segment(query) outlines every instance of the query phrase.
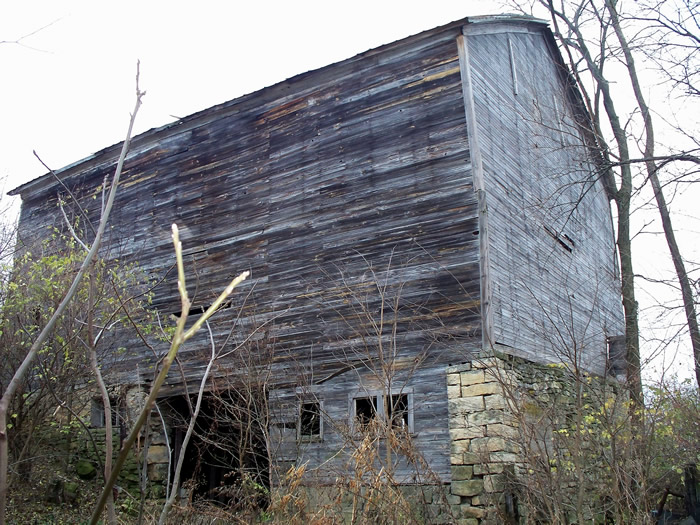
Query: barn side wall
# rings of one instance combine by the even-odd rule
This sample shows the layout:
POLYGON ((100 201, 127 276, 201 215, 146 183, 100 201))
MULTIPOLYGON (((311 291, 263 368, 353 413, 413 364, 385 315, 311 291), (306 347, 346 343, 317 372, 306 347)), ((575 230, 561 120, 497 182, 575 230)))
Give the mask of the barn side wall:
MULTIPOLYGON (((394 474, 399 483, 463 486, 451 495, 451 504, 482 508, 476 486, 486 487, 488 472, 474 474, 474 464, 455 463, 455 447, 473 445, 449 432, 453 421, 451 365, 471 363, 475 354, 496 344, 533 361, 577 360, 591 370, 603 370, 605 337, 621 333, 611 222, 606 199, 583 149, 562 79, 540 30, 469 34, 467 69, 457 57, 462 24, 452 24, 300 76, 137 137, 129 155, 103 256, 135 263, 155 282, 153 305, 165 323, 179 313, 180 303, 174 276, 170 224, 179 224, 195 312, 204 310, 235 273, 249 269, 252 274, 212 323, 212 338, 225 357, 214 368, 216 390, 249 388, 268 394, 271 462, 276 473, 304 464, 307 478, 325 487, 348 474, 361 436, 351 428, 355 399, 404 394, 410 406, 412 443, 422 462, 419 471, 407 459, 397 458, 394 474), (323 434, 313 439, 300 439, 302 402, 318 402, 324 422, 323 434), (469 75, 474 128, 468 131, 464 84, 469 75), (473 144, 480 149, 482 164, 477 198, 473 144), (485 316, 482 301, 486 284, 490 315, 485 316), (561 333, 574 333, 570 340, 558 340, 561 333), (482 339, 484 319, 490 337, 482 339)), ((63 186, 47 181, 24 195, 19 239, 28 246, 66 227, 56 207, 68 186, 94 221, 98 219, 102 183, 115 167, 112 149, 68 170, 63 186)), ((147 387, 157 360, 168 344, 153 338, 149 346, 129 330, 106 335, 101 343, 117 349, 104 368, 110 381, 147 387)), ((198 384, 209 354, 209 335, 202 332, 180 351, 181 370, 172 370, 162 395, 182 395, 184 383, 198 384)), ((489 431, 490 422, 475 423, 474 417, 491 417, 484 400, 465 421, 489 431)))
POLYGON ((518 28, 492 32, 476 24, 465 28, 472 99, 467 101, 473 113, 474 131, 482 161, 487 220, 488 262, 484 272, 490 288, 490 345, 499 344, 511 348, 513 353, 536 360, 575 362, 601 374, 605 365, 606 338, 623 333, 612 222, 607 198, 575 118, 571 99, 568 95, 565 73, 553 59, 553 53, 542 31, 529 31, 518 28))
MULTIPOLYGON (((322 440, 297 450, 298 388, 311 391, 340 425, 348 425, 349 387, 358 394, 393 381, 394 387, 411 391, 417 444, 440 479, 449 478, 447 408, 444 367, 466 359, 481 344, 478 266, 478 225, 455 39, 461 28, 456 26, 429 32, 293 79, 136 138, 126 165, 103 255, 138 264, 159 285, 154 289, 153 306, 166 324, 181 308, 174 275, 170 224, 179 224, 194 309, 203 310, 234 275, 248 269, 252 274, 212 323, 213 339, 226 355, 214 368, 218 388, 238 388, 255 378, 270 392, 270 410, 284 439, 273 451, 284 462, 309 457, 311 471, 343 447, 342 434, 329 426, 322 440)), ((150 349, 132 331, 124 330, 103 341, 125 351, 114 355, 109 371, 110 381, 147 386, 153 375, 154 356, 163 354, 168 344, 153 339, 150 349)), ((48 182, 41 190, 25 195, 19 237, 27 243, 47 235, 51 227, 65 228, 57 208, 58 194, 70 200, 61 186, 48 182)), ((99 153, 65 181, 95 221, 98 215, 101 185, 114 163, 99 153)), ((209 335, 204 331, 179 350, 183 376, 191 386, 198 384, 209 354, 209 335)), ((180 395, 184 382, 174 366, 162 395, 180 395)), ((318 474, 332 480, 332 468, 318 474)))

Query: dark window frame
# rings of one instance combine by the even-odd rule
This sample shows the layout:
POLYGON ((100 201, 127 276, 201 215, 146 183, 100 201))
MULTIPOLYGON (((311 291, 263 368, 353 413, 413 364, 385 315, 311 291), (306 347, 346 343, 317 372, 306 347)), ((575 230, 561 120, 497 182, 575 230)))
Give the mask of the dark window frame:
POLYGON ((316 398, 301 398, 298 403, 297 422, 296 428, 297 430, 297 442, 303 442, 323 441, 324 432, 324 412, 323 401, 316 398), (306 426, 308 429, 308 424, 304 422, 304 418, 311 413, 313 419, 314 412, 317 419, 317 424, 312 422, 313 426, 318 428, 318 433, 303 433, 306 426), (308 410, 315 406, 316 410, 308 410))
POLYGON ((363 429, 369 422, 368 417, 362 417, 368 422, 360 421, 358 414, 358 401, 364 404, 359 406, 364 414, 368 412, 363 405, 369 400, 375 408, 374 417, 387 424, 390 418, 394 419, 391 414, 399 401, 402 397, 404 407, 401 412, 401 424, 395 424, 392 420, 392 427, 396 429, 404 429, 410 434, 415 434, 414 413, 414 394, 412 388, 398 388, 391 390, 390 394, 383 390, 368 390, 349 394, 348 407, 351 431, 356 434, 362 433, 363 429))
MULTIPOLYGON (((95 428, 105 428, 106 424, 104 416, 104 406, 101 397, 95 397, 91 400, 90 423, 90 427, 95 428)), ((122 412, 121 399, 117 397, 110 396, 111 417, 113 430, 119 429, 121 426, 123 418, 122 412)))

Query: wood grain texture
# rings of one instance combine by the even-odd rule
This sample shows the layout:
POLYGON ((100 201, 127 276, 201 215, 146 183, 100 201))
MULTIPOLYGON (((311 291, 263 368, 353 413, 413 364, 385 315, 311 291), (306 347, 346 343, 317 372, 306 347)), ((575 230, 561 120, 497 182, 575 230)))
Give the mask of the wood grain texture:
POLYGON ((604 371, 607 337, 623 332, 612 222, 605 190, 597 176, 577 115, 576 101, 569 96, 565 72, 557 62, 542 32, 503 34, 474 34, 467 37, 471 61, 474 104, 483 164, 489 214, 489 243, 494 322, 494 342, 511 347, 513 352, 531 359, 549 361, 576 361, 585 368, 600 373, 604 371))
MULTIPOLYGON (((236 322, 227 350, 261 326, 253 341, 215 366, 215 375, 245 378, 250 363, 269 372, 270 406, 275 418, 300 387, 312 389, 323 401, 324 409, 340 427, 328 424, 323 443, 312 443, 300 458, 311 457, 310 472, 343 447, 341 427, 348 424, 348 391, 391 381, 414 389, 416 444, 440 478, 449 478, 447 404, 444 366, 467 360, 480 345, 478 218, 462 99, 460 71, 455 40, 461 26, 455 25, 446 30, 417 37, 299 77, 136 138, 126 166, 105 255, 136 262, 154 279, 167 278, 156 290, 153 306, 166 318, 180 309, 174 273, 167 273, 173 262, 169 224, 179 224, 190 280, 188 288, 195 307, 205 307, 233 275, 248 268, 253 276, 235 294, 232 308, 221 311, 212 325, 216 341, 223 342, 236 322), (380 357, 376 323, 383 308, 387 323, 380 336, 388 351, 380 357)), ((21 238, 27 243, 46 234, 46 226, 62 226, 55 210, 59 188, 48 180, 42 190, 24 194, 21 238)), ((128 351, 112 362, 111 371, 127 384, 150 379, 155 358, 133 334, 124 330, 109 342, 128 351)), ((66 181, 96 218, 100 199, 90 199, 113 164, 101 154, 70 171, 66 181)), ((201 333, 179 352, 185 380, 194 385, 206 365, 207 337, 201 333)), ((290 457, 297 448, 295 431, 279 447, 280 458, 290 457)), ((180 372, 172 370, 164 396, 182 391, 180 372)), ((330 462, 319 475, 331 480, 338 463, 330 462)), ((405 464, 397 474, 407 478, 411 471, 405 464)), ((297 424, 294 416, 283 428, 297 424)))

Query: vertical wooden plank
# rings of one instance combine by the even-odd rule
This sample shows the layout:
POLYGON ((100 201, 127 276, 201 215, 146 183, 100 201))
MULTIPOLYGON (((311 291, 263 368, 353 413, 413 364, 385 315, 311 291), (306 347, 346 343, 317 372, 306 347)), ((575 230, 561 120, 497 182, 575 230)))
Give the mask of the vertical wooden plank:
POLYGON ((462 83, 462 89, 472 167, 472 173, 478 206, 479 247, 480 289, 482 332, 482 347, 487 348, 494 343, 493 334, 492 294, 489 267, 489 250, 487 194, 485 188, 483 166, 478 135, 471 76, 467 37, 462 34, 457 37, 457 42, 462 83))
POLYGON ((515 57, 512 42, 510 36, 508 38, 508 44, 511 72, 513 84, 513 89, 514 95, 518 96, 518 83, 517 70, 515 61, 515 57))

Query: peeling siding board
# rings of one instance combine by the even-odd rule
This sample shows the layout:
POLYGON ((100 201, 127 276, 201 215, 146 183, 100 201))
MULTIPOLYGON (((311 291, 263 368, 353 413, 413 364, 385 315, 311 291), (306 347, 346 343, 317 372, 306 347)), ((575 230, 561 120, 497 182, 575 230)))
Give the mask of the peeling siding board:
POLYGON ((575 347, 582 364, 597 372, 603 372, 606 335, 622 333, 619 293, 612 272, 615 266, 611 217, 604 189, 596 178, 574 117, 571 102, 562 96, 566 87, 541 32, 468 35, 475 110, 488 195, 490 266, 493 290, 494 342, 512 347, 514 352, 533 359, 560 360, 575 347), (569 341, 559 339, 557 328, 564 334, 569 330, 576 335, 569 341))

